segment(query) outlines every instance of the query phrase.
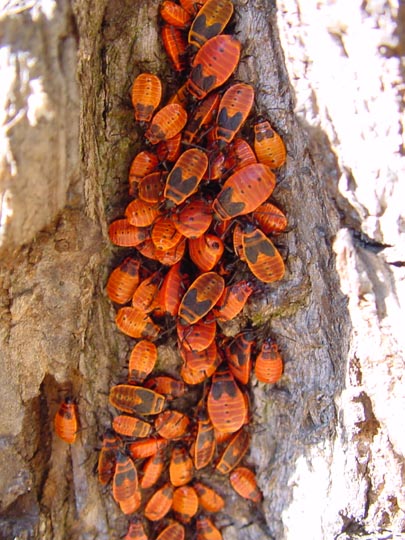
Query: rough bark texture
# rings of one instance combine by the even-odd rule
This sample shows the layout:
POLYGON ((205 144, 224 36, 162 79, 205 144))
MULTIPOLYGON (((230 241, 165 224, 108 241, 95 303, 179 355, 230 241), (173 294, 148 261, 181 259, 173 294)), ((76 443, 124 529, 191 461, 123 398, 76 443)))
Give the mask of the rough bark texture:
MULTIPOLYGON (((291 229, 278 242, 286 247, 287 271, 286 279, 253 298, 245 313, 264 333, 275 336, 285 358, 285 373, 280 383, 270 389, 258 383, 253 389, 252 448, 249 461, 255 468, 265 498, 262 509, 252 508, 229 491, 226 481, 221 487, 228 496, 227 511, 222 520, 224 539, 313 539, 386 538, 405 530, 403 391, 404 341, 400 315, 404 289, 404 244, 400 171, 404 172, 403 144, 404 38, 405 10, 393 1, 383 2, 281 0, 276 7, 271 0, 236 1, 236 29, 245 53, 237 77, 256 86, 258 111, 269 118, 288 144, 288 164, 280 171, 274 200, 287 213, 291 229)), ((143 70, 159 74, 165 82, 167 95, 177 84, 164 57, 157 35, 157 1, 7 2, 0 17, 2 87, 0 92, 2 121, 0 145, 1 355, 4 371, 0 383, 0 539, 119 539, 128 522, 116 508, 109 491, 101 490, 93 473, 100 436, 112 417, 106 400, 109 387, 121 377, 131 343, 114 326, 114 311, 103 290, 107 276, 123 253, 111 248, 106 233, 108 223, 121 214, 126 202, 128 165, 142 143, 130 107, 129 91, 133 77, 143 70), (68 393, 78 400, 82 427, 78 442, 70 447, 55 437, 52 424, 58 401, 68 393)), ((173 354, 170 341, 161 355, 173 354)))

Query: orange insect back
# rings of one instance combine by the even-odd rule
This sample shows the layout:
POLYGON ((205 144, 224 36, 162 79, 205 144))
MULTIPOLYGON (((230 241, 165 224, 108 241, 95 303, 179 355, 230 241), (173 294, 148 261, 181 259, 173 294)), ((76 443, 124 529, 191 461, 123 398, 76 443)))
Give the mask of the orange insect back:
POLYGON ((242 280, 244 281, 239 281, 225 288, 223 293, 212 312, 218 321, 229 321, 235 318, 243 309, 250 296, 253 292, 253 288, 249 282, 242 280))
POLYGON ((189 523, 196 514, 198 510, 199 501, 198 496, 194 488, 190 486, 182 486, 175 489, 173 495, 173 504, 172 509, 175 513, 178 520, 183 523, 189 523))
POLYGON ((246 405, 244 397, 229 369, 224 364, 217 369, 212 378, 212 382, 207 401, 207 407, 210 418, 214 428, 221 432, 228 433, 234 433, 242 427, 246 414, 246 405))
MULTIPOLYGON (((181 132, 172 138, 164 141, 159 142, 156 147, 156 151, 159 159, 162 162, 166 161, 171 162, 175 162, 179 157, 181 152, 182 134, 181 132)), ((180 103, 184 108, 186 107, 180 103)))
POLYGON ((180 347, 180 354, 185 363, 187 367, 193 370, 199 370, 203 371, 207 373, 213 368, 215 372, 214 366, 218 365, 217 364, 217 358, 219 357, 215 340, 214 339, 207 348, 200 351, 190 350, 184 347, 180 347))
POLYGON ((252 212, 270 196, 274 189, 276 182, 275 176, 268 166, 259 163, 255 163, 246 166, 233 174, 225 181, 221 191, 213 202, 212 208, 220 220, 225 220, 252 212))
POLYGON ((164 518, 165 515, 171 510, 173 501, 173 494, 174 488, 169 484, 171 483, 166 483, 158 490, 152 496, 147 503, 145 507, 144 512, 145 517, 151 521, 158 521, 164 518))
POLYGON ((212 513, 216 513, 224 509, 225 503, 224 499, 212 488, 200 482, 194 482, 193 486, 198 495, 199 501, 200 506, 206 511, 212 513))
POLYGON ((143 382, 148 375, 152 372, 156 363, 158 355, 157 347, 151 342, 147 340, 140 340, 134 347, 130 355, 128 370, 128 381, 131 383, 138 383, 143 382))
POLYGON ((282 166, 286 160, 286 151, 284 143, 280 136, 275 132, 268 121, 263 121, 254 125, 254 149, 259 162, 263 163, 272 168, 277 168, 282 166))
POLYGON ((165 183, 168 172, 164 171, 159 171, 148 174, 141 179, 137 185, 137 194, 140 199, 150 204, 156 204, 161 202, 164 200, 163 193, 165 183))
POLYGON ((147 489, 154 486, 157 483, 161 476, 165 467, 165 462, 164 457, 162 452, 158 451, 157 453, 149 457, 145 462, 143 466, 141 479, 140 481, 140 485, 142 489, 147 489))
POLYGON ((222 32, 232 16, 233 12, 233 3, 229 0, 207 0, 197 14, 193 21, 189 31, 188 40, 189 44, 197 48, 199 48, 209 39, 216 36, 222 32))
MULTIPOLYGON (((185 326, 182 325, 178 322, 176 326, 179 342, 185 350, 195 352, 200 352, 206 350, 211 345, 215 338, 216 334, 216 320, 209 314, 202 320, 201 320, 193 325, 185 326)), ((183 357, 185 360, 187 363, 187 358, 183 357)))
POLYGON ((229 474, 241 461, 249 448, 250 438, 248 431, 242 428, 234 435, 228 443, 225 449, 221 455, 216 466, 217 471, 222 474, 229 474))
POLYGON ((172 485, 177 487, 187 484, 191 481, 193 477, 193 473, 194 469, 192 460, 187 451, 183 446, 175 446, 172 451, 169 468, 169 475, 172 485))
POLYGON ((244 385, 248 384, 252 367, 252 360, 251 356, 252 348, 255 342, 252 332, 241 332, 233 338, 231 340, 225 347, 225 357, 228 363, 229 368, 234 377, 241 383, 244 385))
POLYGON ((242 233, 242 244, 244 257, 252 273, 261 281, 265 283, 270 283, 282 279, 285 272, 285 268, 283 260, 280 254, 270 239, 268 239, 262 231, 250 225, 246 225, 246 231, 242 233))
POLYGON ((230 171, 235 172, 248 165, 252 164, 257 163, 257 160, 253 150, 249 144, 243 138, 237 137, 239 138, 235 138, 229 147, 226 152, 226 159, 223 165, 225 171, 230 171))
POLYGON ((135 459, 140 459, 147 458, 153 456, 158 452, 163 450, 168 445, 168 441, 164 439, 156 437, 151 438, 139 440, 133 443, 129 444, 128 448, 132 458, 135 459))
POLYGON ((128 514, 135 512, 139 508, 141 501, 140 494, 138 490, 138 479, 136 467, 131 458, 130 458, 121 452, 117 452, 116 467, 113 480, 112 491, 114 499, 119 505, 123 513, 128 514))
POLYGON ((190 23, 191 19, 190 15, 182 6, 175 3, 169 0, 164 0, 160 5, 160 14, 163 20, 170 25, 183 29, 188 27, 190 23))
POLYGON ((144 312, 132 307, 127 306, 118 310, 115 321, 119 330, 129 336, 137 339, 140 338, 145 338, 151 340, 157 339, 160 331, 160 327, 153 323, 153 322, 144 312))
POLYGON ((132 518, 127 531, 126 536, 122 540, 148 540, 148 536, 147 536, 141 520, 138 518, 132 518))
POLYGON ((140 262, 128 256, 118 267, 113 270, 108 279, 106 289, 107 294, 110 300, 118 304, 125 304, 130 300, 135 290, 139 283, 139 272, 140 262))
POLYGON ((173 222, 177 230, 187 238, 197 238, 203 235, 207 231, 211 224, 212 220, 213 212, 210 205, 206 202, 198 198, 188 199, 184 205, 185 206, 179 207, 178 213, 172 216, 173 222))
POLYGON ((202 127, 206 126, 211 123, 213 119, 216 115, 221 97, 218 92, 213 92, 198 103, 184 130, 183 141, 187 143, 191 143, 200 131, 202 127))
POLYGON ((162 280, 161 273, 157 271, 144 280, 139 284, 132 297, 132 307, 144 313, 148 313, 154 310, 158 305, 158 291, 162 280))
POLYGON ((141 438, 146 437, 150 434, 152 427, 149 423, 134 417, 126 415, 120 415, 115 417, 112 425, 115 432, 123 436, 134 438, 140 437, 141 438))
POLYGON ((176 379, 170 376, 160 375, 151 378, 147 380, 144 384, 145 387, 154 390, 154 391, 164 395, 167 400, 170 400, 181 397, 185 394, 185 386, 183 381, 176 379))
POLYGON ((180 324, 186 325, 196 323, 208 313, 217 302, 223 292, 225 285, 224 280, 221 276, 214 272, 208 272, 202 274, 195 279, 183 297, 178 313, 180 324))
POLYGON ((254 90, 252 86, 244 83, 236 83, 229 87, 223 95, 219 105, 219 109, 216 121, 215 135, 217 140, 227 144, 231 142, 242 126, 249 114, 253 105, 254 97, 254 90))
POLYGON ((211 91, 225 83, 230 77, 236 68, 240 59, 241 43, 232 36, 221 34, 210 39, 200 48, 195 57, 192 64, 192 69, 187 82, 189 92, 198 100, 202 99, 211 91))
POLYGON ((77 410, 77 406, 71 397, 66 397, 64 401, 60 405, 55 417, 54 424, 55 431, 59 438, 72 445, 76 440, 78 428, 79 426, 77 410))
POLYGON ((207 272, 213 269, 219 263, 224 251, 224 243, 219 237, 214 234, 207 234, 207 233, 196 239, 189 239, 188 245, 190 258, 199 269, 203 272, 207 272))
POLYGON ((269 233, 277 234, 284 231, 286 228, 288 223, 285 214, 278 208, 274 205, 268 202, 266 202, 259 206, 252 214, 254 220, 262 231, 266 234, 271 234, 269 233))
POLYGON ((222 540, 223 538, 221 533, 209 518, 203 515, 199 515, 196 520, 196 527, 197 535, 196 540, 222 540))
POLYGON ((149 203, 141 199, 137 198, 130 202, 126 208, 125 213, 127 219, 130 224, 141 228, 149 227, 161 213, 158 207, 155 203, 149 203))
POLYGON ((190 423, 189 418, 185 414, 175 410, 168 410, 161 413, 156 417, 155 422, 155 429, 158 434, 162 437, 166 439, 179 439, 186 433, 190 423))
POLYGON ((153 153, 148 151, 141 151, 136 155, 131 164, 129 172, 129 192, 131 196, 135 196, 136 192, 137 186, 141 179, 146 176, 153 172, 157 167, 159 163, 158 157, 153 153))
POLYGON ((156 219, 152 227, 151 238, 154 244, 156 249, 160 251, 167 251, 176 246, 180 242, 183 237, 178 231, 174 225, 170 217, 166 216, 163 216, 156 219))
POLYGON ((108 429, 104 434, 101 448, 99 453, 98 464, 97 468, 99 481, 102 485, 106 485, 113 477, 115 468, 117 451, 122 447, 122 442, 120 438, 116 436, 116 435, 112 429, 108 429))
POLYGON ((251 500, 256 503, 260 503, 262 499, 262 495, 257 485, 255 474, 249 469, 245 467, 238 467, 231 472, 230 477, 229 476, 231 485, 236 492, 242 497, 251 500))
POLYGON ((256 359, 255 368, 255 374, 257 379, 261 382, 269 384, 274 384, 281 378, 283 371, 283 361, 278 348, 277 344, 268 339, 263 342, 261 349, 256 359))
POLYGON ((199 470, 210 464, 215 453, 216 445, 214 429, 204 403, 204 406, 200 407, 198 411, 198 415, 197 432, 195 440, 194 450, 193 452, 195 470, 199 470))
POLYGON ((142 73, 137 76, 133 84, 131 94, 132 103, 135 111, 135 119, 139 122, 150 122, 151 119, 155 110, 159 106, 162 95, 162 87, 160 79, 155 75, 147 73, 142 73))
POLYGON ((145 135, 151 144, 156 144, 162 141, 170 139, 176 136, 184 127, 187 121, 187 114, 184 108, 177 104, 173 103, 168 105, 167 105, 158 111, 154 116, 145 135))
POLYGON ((177 522, 173 521, 162 531, 161 531, 159 535, 155 540, 184 540, 185 536, 185 529, 183 525, 177 522))
MULTIPOLYGON (((161 29, 161 36, 164 48, 169 59, 175 71, 180 72, 184 71, 186 69, 187 61, 186 63, 187 55, 187 40, 182 30, 172 25, 164 24, 161 29)), ((179 100, 173 100, 172 103, 183 105, 179 100)))
POLYGON ((177 315, 179 306, 184 293, 189 285, 189 276, 181 270, 181 262, 178 262, 170 268, 164 279, 159 291, 158 299, 161 311, 175 317, 177 315))
POLYGON ((165 404, 165 397, 149 389, 143 387, 123 384, 119 384, 110 388, 109 399, 110 404, 116 408, 124 412, 145 415, 154 415, 159 413, 162 411, 165 404))
POLYGON ((125 219, 119 219, 112 222, 109 227, 108 234, 112 243, 118 246, 125 247, 136 247, 147 239, 150 235, 148 229, 135 226, 129 223, 128 219, 124 218, 125 219))
POLYGON ((208 159, 205 153, 201 150, 193 148, 182 153, 176 162, 168 176, 164 192, 164 197, 176 205, 180 204, 196 191, 199 184, 208 166, 208 159))

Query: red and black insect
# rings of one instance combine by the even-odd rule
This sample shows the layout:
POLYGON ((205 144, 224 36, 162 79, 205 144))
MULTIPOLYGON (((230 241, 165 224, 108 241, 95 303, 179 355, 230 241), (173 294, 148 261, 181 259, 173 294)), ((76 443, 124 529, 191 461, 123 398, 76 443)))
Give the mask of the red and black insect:
POLYGON ((167 375, 158 375, 148 379, 144 384, 145 387, 155 391, 156 392, 163 395, 167 399, 165 400, 170 400, 181 397, 185 394, 185 390, 186 390, 184 382, 167 375))
POLYGON ((235 378, 244 385, 248 384, 252 366, 252 360, 251 355, 255 340, 252 332, 241 332, 231 339, 229 343, 225 346, 224 353, 226 359, 230 370, 235 378))
POLYGON ((209 203, 200 198, 190 198, 182 206, 178 207, 178 211, 172 214, 172 220, 177 230, 187 238, 192 239, 198 238, 204 234, 211 225, 213 213, 211 206, 209 203))
POLYGON ((147 314, 135 308, 129 306, 125 306, 118 310, 115 320, 117 326, 122 332, 131 337, 136 338, 145 338, 151 340, 156 340, 160 332, 160 327, 153 322, 147 314))
POLYGON ((116 457, 118 450, 122 449, 122 440, 116 435, 112 429, 108 429, 104 434, 102 442, 102 446, 99 453, 98 464, 97 469, 99 482, 103 485, 105 485, 113 478, 116 461, 116 457))
POLYGON ((77 406, 72 397, 66 397, 60 405, 54 419, 54 425, 55 431, 59 438, 68 443, 72 444, 76 441, 79 424, 77 406))
POLYGON ((122 414, 114 418, 112 426, 115 432, 122 436, 133 438, 139 437, 141 438, 146 437, 150 434, 152 427, 149 423, 134 417, 122 414))
POLYGON ((252 285, 246 280, 236 282, 232 285, 225 287, 224 291, 213 310, 213 313, 218 321, 229 321, 235 318, 243 309, 247 301, 254 290, 252 285))
POLYGON ((261 382, 269 384, 274 384, 281 378, 283 371, 283 361, 276 343, 269 338, 263 342, 261 349, 256 358, 254 371, 257 379, 261 382))
POLYGON ((216 139, 228 145, 234 138, 247 118, 253 105, 254 97, 254 90, 252 86, 245 83, 236 83, 228 88, 222 97, 220 103, 216 121, 215 134, 216 139))
POLYGON ((138 518, 131 518, 131 522, 129 524, 128 530, 123 540, 149 540, 141 520, 138 518))
POLYGON ((177 316, 178 311, 181 300, 185 291, 189 285, 189 275, 181 270, 181 260, 171 267, 164 278, 159 290, 158 301, 159 307, 163 314, 168 314, 172 316, 177 316))
POLYGON ((231 438, 221 455, 216 465, 216 470, 222 474, 229 474, 241 461, 249 448, 250 438, 247 428, 242 428, 231 438))
POLYGON ((180 486, 174 490, 173 497, 173 502, 172 509, 174 512, 177 519, 183 523, 189 523, 193 517, 197 514, 199 503, 198 495, 195 490, 192 486, 180 486))
POLYGON ((127 256, 120 265, 113 270, 108 279, 106 289, 107 294, 110 300, 118 304, 124 304, 130 301, 135 290, 139 283, 139 274, 140 262, 137 260, 127 256))
POLYGON ((224 289, 224 280, 221 276, 214 272, 208 272, 198 276, 188 289, 182 299, 178 313, 180 324, 186 325, 189 324, 194 324, 207 314, 217 302, 221 295, 224 289))
POLYGON ((195 47, 200 48, 209 39, 216 36, 222 32, 232 16, 233 12, 233 4, 231 0, 207 0, 197 14, 193 21, 189 31, 188 42, 195 47))
POLYGON ((176 205, 180 204, 195 192, 208 166, 208 159, 204 151, 193 148, 182 153, 169 174, 167 178, 164 193, 164 197, 176 205))
POLYGON ((152 372, 156 363, 158 356, 157 346, 149 340, 139 340, 132 350, 129 358, 128 373, 128 381, 131 383, 142 383, 148 375, 152 372))
POLYGON ((162 18, 167 24, 183 29, 187 28, 191 22, 191 17, 189 13, 181 6, 172 1, 168 0, 164 0, 160 5, 159 13, 162 18))
POLYGON ((187 113, 184 108, 180 105, 173 103, 172 104, 166 105, 155 114, 145 133, 145 136, 151 144, 155 144, 165 140, 171 139, 177 135, 184 127, 187 121, 187 113))
POLYGON ((120 384, 110 388, 109 401, 111 405, 124 412, 145 415, 154 415, 161 412, 165 404, 165 397, 149 389, 143 387, 124 384, 120 384))
POLYGON ((141 496, 138 487, 138 479, 136 467, 131 458, 121 452, 118 452, 116 458, 116 466, 114 476, 113 478, 112 491, 114 499, 119 505, 121 510, 124 514, 130 514, 136 511, 139 507, 141 503, 141 496))
POLYGON ((245 260, 253 274, 261 281, 265 283, 270 283, 282 279, 285 272, 285 268, 283 260, 280 254, 274 245, 261 230, 247 224, 245 231, 242 234, 242 248, 245 260))
POLYGON ((164 452, 158 451, 156 453, 148 458, 143 465, 141 477, 140 482, 140 487, 143 489, 147 489, 153 486, 157 483, 161 476, 164 470, 165 466, 165 461, 163 453, 164 452))
POLYGON ((160 79, 155 75, 147 73, 142 73, 137 76, 133 84, 131 94, 132 103, 135 111, 135 119, 139 122, 150 122, 154 112, 160 103, 162 94, 162 87, 160 79))
MULTIPOLYGON (((161 29, 161 35, 164 48, 175 71, 180 72, 184 71, 186 69, 187 61, 187 40, 182 30, 172 25, 164 24, 161 29)), ((172 103, 176 103, 180 105, 184 105, 179 101, 172 101, 172 103)))
POLYGON ((145 507, 144 512, 145 517, 151 521, 158 521, 164 518, 171 509, 173 501, 173 494, 174 488, 170 483, 166 483, 159 489, 154 493, 147 503, 145 507))
POLYGON ((201 272, 207 272, 213 269, 220 260, 223 254, 225 246, 221 238, 214 234, 206 233, 196 239, 189 239, 188 244, 190 258, 199 269, 201 272))
POLYGON ((148 229, 132 225, 126 218, 113 221, 110 225, 108 231, 109 237, 112 243, 118 246, 125 247, 135 247, 137 246, 149 238, 150 234, 148 229))
POLYGON ((249 469, 245 467, 238 467, 231 472, 230 477, 230 483, 233 488, 241 497, 252 500, 253 502, 258 503, 262 500, 262 495, 257 485, 256 479, 254 473, 249 469))
POLYGON ((187 83, 189 92, 198 100, 202 99, 210 92, 220 86, 228 80, 236 68, 240 57, 241 43, 232 36, 221 34, 210 39, 201 47, 194 58, 191 71, 187 83))
POLYGON ((192 460, 187 451, 185 447, 181 446, 175 446, 172 451, 171 456, 169 468, 169 475, 172 485, 177 487, 182 486, 188 484, 192 480, 193 476, 194 469, 192 460))
POLYGON ((198 495, 200 506, 206 511, 211 513, 215 513, 220 511, 224 508, 225 504, 223 497, 218 494, 215 490, 208 486, 200 482, 194 482, 193 486, 198 495))
POLYGON ((258 161, 267 165, 272 168, 277 168, 283 165, 286 160, 286 151, 284 143, 282 139, 273 129, 268 121, 263 121, 254 125, 254 148, 258 161))

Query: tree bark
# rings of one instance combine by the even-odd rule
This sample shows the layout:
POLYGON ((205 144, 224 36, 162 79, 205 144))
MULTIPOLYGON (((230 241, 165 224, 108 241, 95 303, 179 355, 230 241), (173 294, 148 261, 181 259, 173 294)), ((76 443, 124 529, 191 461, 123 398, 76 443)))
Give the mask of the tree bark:
MULTIPOLYGON (((256 86, 256 114, 266 116, 287 144, 288 162, 278 173, 274 201, 288 216, 290 230, 277 241, 284 249, 287 268, 286 278, 254 295, 241 320, 251 320, 259 335, 275 337, 286 364, 282 380, 272 388, 252 382, 252 449, 246 461, 254 467, 264 498, 263 506, 253 507, 237 497, 223 479, 213 479, 227 498, 226 512, 218 519, 225 540, 386 538, 405 532, 404 456, 405 444, 403 425, 405 394, 402 384, 404 337, 400 324, 404 284, 404 243, 400 173, 404 171, 403 119, 405 10, 393 1, 377 3, 280 0, 276 6, 271 0, 235 1, 235 30, 244 50, 236 77, 256 86)), ((135 124, 130 101, 131 82, 142 70, 156 73, 164 80, 166 99, 178 85, 163 52, 157 31, 158 1, 62 2, 7 3, 1 11, 2 131, 0 154, 1 354, 4 368, 0 384, 0 539, 102 540, 122 538, 128 520, 119 512, 108 489, 101 489, 94 473, 101 433, 111 424, 112 411, 108 404, 108 389, 122 378, 131 344, 114 326, 114 311, 103 289, 108 275, 123 253, 109 244, 106 227, 127 205, 127 178, 130 162, 142 145, 142 133, 135 124), (77 399, 82 427, 76 444, 69 446, 55 436, 52 423, 60 399, 68 394, 77 399)), ((161 357, 173 358, 174 339, 160 348, 161 357)))

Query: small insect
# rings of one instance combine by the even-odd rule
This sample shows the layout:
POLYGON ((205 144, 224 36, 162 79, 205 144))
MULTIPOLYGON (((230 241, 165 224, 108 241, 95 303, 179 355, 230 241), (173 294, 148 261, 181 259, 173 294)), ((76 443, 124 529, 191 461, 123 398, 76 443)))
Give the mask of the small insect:
POLYGON ((274 189, 276 181, 273 173, 268 166, 259 163, 255 163, 246 166, 233 174, 225 181, 221 191, 213 202, 212 207, 219 219, 225 220, 252 212, 270 196, 274 189))
POLYGON ((183 29, 188 27, 191 21, 191 17, 189 13, 180 5, 176 4, 169 0, 164 0, 160 5, 160 15, 165 22, 170 25, 183 29))
POLYGON ((162 141, 157 144, 156 149, 157 155, 160 161, 163 162, 167 161, 170 162, 175 162, 179 157, 181 152, 182 134, 181 132, 172 138, 162 141))
POLYGON ((283 371, 283 361, 277 346, 271 339, 268 339, 263 342, 260 352, 256 358, 255 367, 255 374, 257 379, 261 382, 269 384, 274 384, 281 378, 283 371))
POLYGON ((97 468, 99 481, 102 485, 106 485, 113 477, 115 468, 117 451, 122 447, 122 440, 116 435, 112 429, 108 429, 104 434, 101 448, 99 453, 98 464, 97 468))
POLYGON ((132 307, 143 313, 148 313, 154 310, 158 305, 158 291, 162 280, 161 273, 157 271, 141 282, 136 289, 132 297, 132 307))
POLYGON ((165 395, 166 400, 170 400, 181 397, 185 394, 185 386, 183 381, 174 378, 169 376, 162 375, 158 375, 147 380, 144 384, 145 387, 153 390, 158 393, 165 395))
POLYGON ((165 140, 171 139, 177 135, 184 127, 187 121, 187 113, 183 107, 177 104, 174 103, 166 105, 155 114, 148 128, 145 133, 145 136, 151 144, 155 144, 165 140))
POLYGON ((267 202, 259 206, 252 214, 253 219, 257 224, 260 229, 263 233, 268 234, 272 233, 275 234, 279 233, 285 230, 287 226, 287 219, 284 213, 278 208, 272 204, 267 202))
POLYGON ((229 474, 240 462, 249 448, 250 438, 248 431, 242 428, 238 432, 234 434, 221 455, 216 466, 217 471, 222 474, 229 474))
POLYGON ((128 530, 123 540, 148 540, 146 533, 141 520, 138 518, 131 518, 131 522, 129 524, 128 530))
POLYGON ((193 517, 197 514, 198 508, 199 503, 198 496, 195 490, 192 486, 180 486, 174 490, 173 497, 173 502, 172 509, 175 513, 178 520, 185 524, 190 522, 193 517))
POLYGON ((186 349, 185 347, 180 347, 180 353, 182 358, 187 366, 193 370, 199 370, 208 372, 212 366, 216 364, 218 355, 217 350, 217 345, 214 339, 207 348, 200 351, 186 349))
POLYGON ((110 404, 116 408, 124 412, 145 415, 154 415, 161 412, 165 404, 165 397, 149 389, 143 387, 124 384, 120 384, 110 388, 109 399, 110 404))
POLYGON ((223 277, 214 272, 207 272, 198 276, 187 290, 182 299, 178 313, 180 324, 186 325, 190 324, 194 324, 206 315, 215 305, 223 292, 225 284, 223 277))
POLYGON ((225 504, 224 500, 215 490, 208 486, 200 482, 194 482, 193 486, 198 495, 199 501, 200 506, 206 511, 212 513, 216 513, 220 511, 224 508, 225 504))
POLYGON ((190 423, 189 418, 185 414, 175 410, 168 410, 159 414, 156 418, 154 423, 156 431, 160 437, 172 440, 181 438, 186 433, 190 423))
POLYGON ((286 160, 286 151, 284 143, 280 136, 275 132, 268 121, 263 121, 254 125, 254 148, 258 161, 267 165, 272 168, 277 168, 282 166, 286 160))
POLYGON ((113 244, 123 247, 136 247, 147 239, 148 239, 150 235, 148 229, 135 226, 130 224, 128 220, 126 218, 122 219, 119 219, 112 222, 109 227, 108 234, 110 239, 113 244))
POLYGON ((224 162, 223 167, 224 171, 230 171, 235 172, 239 170, 248 165, 252 164, 257 163, 257 160, 253 150, 249 144, 242 138, 238 137, 233 140, 231 144, 227 149, 226 154, 226 158, 224 162))
POLYGON ((54 424, 55 431, 59 438, 68 443, 72 444, 76 441, 79 424, 78 417, 77 406, 71 397, 66 397, 60 405, 55 417, 54 424))
POLYGON ((213 315, 220 321, 229 321, 235 318, 243 309, 247 301, 254 290, 252 286, 249 282, 244 280, 236 282, 232 285, 225 287, 224 291, 213 310, 213 315))
MULTIPOLYGON (((185 383, 189 385, 195 385, 199 384, 207 379, 212 376, 215 371, 221 362, 221 358, 219 354, 216 354, 213 363, 207 367, 202 369, 195 369, 191 368, 188 364, 183 365, 181 369, 180 374, 185 383)), ((200 353, 194 353, 197 354, 202 354, 200 353)))
POLYGON ((197 14, 193 21, 189 31, 188 40, 189 44, 197 48, 199 48, 209 39, 221 33, 229 21, 233 13, 233 3, 229 0, 207 0, 197 14))
POLYGON ((152 227, 151 234, 151 238, 154 244, 156 249, 160 251, 167 251, 176 246, 180 242, 183 237, 178 231, 170 217, 162 216, 156 219, 152 227))
POLYGON ((168 176, 164 192, 164 197, 176 205, 179 205, 195 192, 208 166, 208 159, 205 152, 196 148, 192 148, 182 153, 174 165, 168 176))
POLYGON ((238 334, 225 346, 224 353, 226 359, 230 370, 233 375, 238 381, 244 385, 248 384, 252 367, 252 361, 251 354, 253 346, 255 342, 254 336, 252 332, 242 332, 238 334))
POLYGON ((137 187, 137 194, 140 199, 150 204, 156 204, 161 202, 164 200, 163 193, 165 183, 168 172, 164 171, 157 171, 146 175, 138 182, 137 187))
POLYGON ((157 483, 161 476, 165 467, 165 462, 164 457, 162 452, 158 451, 153 455, 148 458, 145 462, 143 466, 141 479, 140 481, 140 485, 142 489, 147 489, 154 486, 157 483))
POLYGON ((177 262, 181 261, 184 255, 186 244, 186 239, 182 238, 179 243, 170 249, 166 251, 156 250, 156 258, 162 265, 167 266, 174 266, 177 262))
POLYGON ((244 83, 236 83, 229 87, 223 95, 220 102, 216 121, 215 134, 216 139, 228 145, 234 138, 247 118, 253 105, 254 97, 254 90, 252 86, 244 83))
POLYGON ((137 198, 130 202, 126 208, 125 215, 127 219, 130 224, 136 227, 142 228, 149 227, 161 213, 157 205, 153 203, 149 203, 139 198, 137 198))
POLYGON ((188 13, 194 17, 197 13, 206 0, 180 0, 181 5, 188 13))
POLYGON ((240 58, 241 44, 233 36, 222 34, 211 38, 203 44, 195 56, 192 64, 192 68, 187 83, 189 92, 198 100, 203 99, 208 93, 217 88, 226 82, 232 74, 236 68, 240 58))
POLYGON ((208 230, 212 221, 213 212, 210 204, 199 198, 195 198, 193 199, 188 199, 184 205, 178 208, 178 213, 172 215, 173 222, 177 230, 187 238, 191 239, 200 237, 202 235, 208 230))
POLYGON ((181 270, 181 262, 178 262, 170 268, 163 281, 159 291, 158 302, 161 310, 164 314, 168 314, 172 316, 177 316, 179 306, 184 293, 189 285, 189 276, 181 270))
POLYGON ((135 111, 135 119, 139 122, 150 122, 154 112, 161 100, 162 94, 162 87, 160 79, 155 75, 147 73, 142 73, 137 76, 133 84, 131 94, 132 103, 135 111))
POLYGON ((128 370, 128 381, 131 383, 142 383, 148 375, 152 372, 158 357, 157 347, 153 343, 148 340, 142 340, 137 342, 130 354, 128 370))
POLYGON ((130 195, 135 196, 135 192, 138 184, 142 178, 153 172, 157 167, 159 163, 158 157, 153 153, 149 151, 141 151, 136 155, 131 164, 129 172, 129 178, 128 178, 130 187, 129 189, 130 195))
MULTIPOLYGON (((180 72, 184 71, 186 67, 187 51, 187 40, 182 30, 172 25, 164 24, 161 28, 161 36, 164 48, 169 59, 175 71, 180 72)), ((179 101, 172 101, 172 103, 176 103, 183 106, 183 103, 179 103, 179 101)))
POLYGON ((108 279, 106 289, 107 294, 110 300, 118 304, 124 304, 130 301, 135 290, 139 283, 139 274, 140 262, 130 257, 126 257, 120 265, 113 270, 108 279))
POLYGON ((169 475, 172 485, 177 487, 188 484, 192 480, 193 476, 194 469, 192 460, 187 451, 183 446, 175 446, 172 451, 171 456, 169 468, 169 475))
POLYGON ((122 414, 114 418, 112 426, 115 432, 120 435, 133 438, 138 437, 142 438, 146 437, 150 434, 152 427, 149 423, 134 417, 122 414))
POLYGON ((203 515, 199 515, 196 520, 196 526, 197 536, 196 540, 222 540, 222 536, 221 532, 217 529, 211 520, 207 517, 203 515))
POLYGON ((130 514, 134 512, 139 508, 141 501, 141 497, 138 488, 138 479, 136 467, 131 458, 121 452, 117 452, 116 465, 114 476, 113 478, 112 491, 114 499, 119 505, 122 512, 126 514, 130 514))
POLYGON ((233 488, 241 497, 252 500, 253 502, 258 503, 262 500, 262 495, 257 485, 256 479, 254 473, 249 469, 245 467, 239 467, 230 472, 230 483, 233 488))
POLYGON ((222 432, 229 433, 233 433, 239 430, 242 426, 246 416, 246 405, 244 397, 228 367, 222 364, 213 375, 207 401, 207 408, 212 423, 215 429, 222 432))
POLYGON ((217 112, 220 100, 220 94, 217 92, 213 92, 198 103, 184 130, 183 138, 183 142, 191 143, 203 127, 209 125, 213 120, 217 112))
POLYGON ((282 279, 285 272, 285 268, 283 260, 280 254, 269 238, 268 239, 262 231, 248 224, 245 230, 242 234, 242 248, 245 260, 253 274, 261 281, 265 283, 270 283, 282 279))
MULTIPOLYGON (((215 339, 216 331, 216 321, 209 313, 205 318, 192 325, 184 326, 179 323, 176 326, 179 341, 182 347, 188 351, 195 352, 201 352, 208 348, 215 339)), ((183 359, 187 362, 186 358, 183 359)))
POLYGON ((196 239, 189 239, 188 245, 190 258, 199 269, 203 272, 207 272, 213 269, 221 259, 225 247, 223 241, 219 237, 214 234, 206 233, 196 239))
POLYGON ((159 535, 155 540, 184 540, 185 536, 185 529, 183 525, 173 520, 159 535))
POLYGON ((147 458, 153 456, 158 452, 163 450, 167 446, 169 441, 164 439, 153 436, 151 438, 139 440, 133 443, 129 444, 128 448, 131 455, 133 459, 138 459, 147 458))
POLYGON ((197 425, 197 430, 193 454, 194 460, 194 466, 198 471, 210 464, 215 453, 216 445, 214 429, 206 409, 205 404, 203 406, 199 407, 197 415, 198 420, 197 425))
POLYGON ((158 521, 164 518, 165 515, 171 510, 173 501, 173 494, 174 488, 170 483, 166 483, 159 489, 154 493, 147 503, 145 507, 144 512, 145 517, 151 521, 158 521))
POLYGON ((154 323, 146 314, 139 310, 129 306, 125 306, 118 310, 115 320, 117 327, 124 333, 129 336, 137 339, 140 338, 145 338, 151 340, 157 339, 160 332, 160 327, 154 323))

